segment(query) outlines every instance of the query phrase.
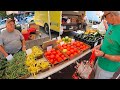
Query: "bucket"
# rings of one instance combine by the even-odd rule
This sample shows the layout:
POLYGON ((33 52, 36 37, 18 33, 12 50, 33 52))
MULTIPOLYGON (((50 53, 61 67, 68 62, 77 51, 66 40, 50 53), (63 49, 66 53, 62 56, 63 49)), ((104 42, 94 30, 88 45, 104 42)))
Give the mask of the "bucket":
POLYGON ((28 39, 30 35, 30 33, 28 32, 23 34, 21 35, 23 35, 25 40, 29 40, 28 39))

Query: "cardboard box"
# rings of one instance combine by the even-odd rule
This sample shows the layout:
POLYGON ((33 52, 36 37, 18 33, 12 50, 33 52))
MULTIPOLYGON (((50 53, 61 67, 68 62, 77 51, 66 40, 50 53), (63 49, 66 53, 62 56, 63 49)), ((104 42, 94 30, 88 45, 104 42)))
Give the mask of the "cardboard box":
POLYGON ((56 40, 48 40, 50 41, 43 42, 42 48, 44 49, 42 50, 47 50, 47 47, 50 46, 55 47, 57 45, 56 40))
POLYGON ((71 22, 74 23, 76 23, 77 19, 78 18, 71 18, 71 22))

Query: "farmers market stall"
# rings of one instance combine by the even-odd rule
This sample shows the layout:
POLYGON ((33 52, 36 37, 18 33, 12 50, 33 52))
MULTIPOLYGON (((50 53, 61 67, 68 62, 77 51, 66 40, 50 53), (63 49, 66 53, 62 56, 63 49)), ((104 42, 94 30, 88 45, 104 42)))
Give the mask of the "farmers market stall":
POLYGON ((38 45, 39 46, 33 46, 28 49, 27 49, 26 53, 21 51, 13 55, 13 59, 10 61, 3 61, 2 66, 1 64, 0 72, 2 72, 0 76, 1 79, 36 79, 42 79, 47 77, 61 70, 70 65, 84 56, 90 52, 90 46, 84 43, 79 41, 75 41, 75 40, 70 38, 66 36, 67 37, 59 38, 59 40, 50 40, 46 42, 44 42, 42 46, 38 45))

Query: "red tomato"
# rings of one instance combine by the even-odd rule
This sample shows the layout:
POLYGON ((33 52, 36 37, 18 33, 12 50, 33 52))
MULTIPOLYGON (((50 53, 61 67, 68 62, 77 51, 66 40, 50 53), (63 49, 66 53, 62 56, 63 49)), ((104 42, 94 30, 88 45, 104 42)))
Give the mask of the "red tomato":
POLYGON ((74 54, 75 55, 77 55, 76 51, 74 54))
POLYGON ((62 47, 58 49, 62 50, 65 48, 62 47))
POLYGON ((57 61, 56 61, 52 64, 57 64, 59 62, 57 61))
POLYGON ((71 53, 74 53, 74 50, 70 50, 71 53))
POLYGON ((60 60, 58 61, 62 61, 62 58, 61 57, 57 58, 60 60))
POLYGON ((52 50, 53 51, 55 51, 54 47, 52 50))
POLYGON ((67 50, 69 51, 70 49, 68 46, 67 50))
POLYGON ((52 59, 48 60, 52 63, 55 61, 52 59))
POLYGON ((68 47, 70 47, 69 43, 67 46, 68 47))
POLYGON ((50 58, 50 56, 45 56, 48 58, 50 58))
POLYGON ((55 55, 56 53, 56 51, 54 51, 51 53, 55 55))
POLYGON ((52 54, 51 53, 49 50, 47 53, 46 51, 47 55, 48 55, 52 54))
POLYGON ((58 48, 61 48, 63 46, 59 45, 58 44, 58 48))
POLYGON ((64 57, 63 60, 66 60, 66 57, 64 57))
POLYGON ((56 60, 59 62, 61 62, 61 59, 59 58, 56 60))
POLYGON ((76 53, 79 53, 77 49, 76 53))
POLYGON ((62 54, 62 53, 60 53, 59 55, 61 58, 62 54))
POLYGON ((74 51, 75 52, 79 51, 75 48, 74 51))
POLYGON ((47 53, 45 53, 45 56, 47 56, 47 53))
POLYGON ((56 53, 60 53, 60 51, 58 50, 56 50, 56 53))
POLYGON ((54 55, 50 55, 50 58, 53 59, 56 57, 54 55))
POLYGON ((72 53, 69 51, 68 50, 66 54, 69 55, 72 53))
POLYGON ((57 53, 58 56, 62 55, 60 54, 62 53, 57 53))
POLYGON ((72 48, 74 48, 74 46, 69 47, 72 48))
POLYGON ((65 56, 63 55, 61 57, 63 60, 65 56))
POLYGON ((71 53, 70 58, 73 58, 75 56, 72 54, 71 53))
POLYGON ((56 55, 56 58, 59 58, 59 55, 56 55))
POLYGON ((75 46, 80 47, 80 43, 76 43, 78 44, 75 46))
POLYGON ((66 46, 62 47, 65 49, 68 47, 66 46))

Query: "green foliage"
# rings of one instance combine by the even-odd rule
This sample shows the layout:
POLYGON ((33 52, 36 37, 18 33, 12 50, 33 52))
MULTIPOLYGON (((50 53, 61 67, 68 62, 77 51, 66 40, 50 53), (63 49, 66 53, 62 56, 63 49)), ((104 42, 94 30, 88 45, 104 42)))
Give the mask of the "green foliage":
POLYGON ((7 16, 6 11, 0 11, 0 17, 5 18, 7 16))

